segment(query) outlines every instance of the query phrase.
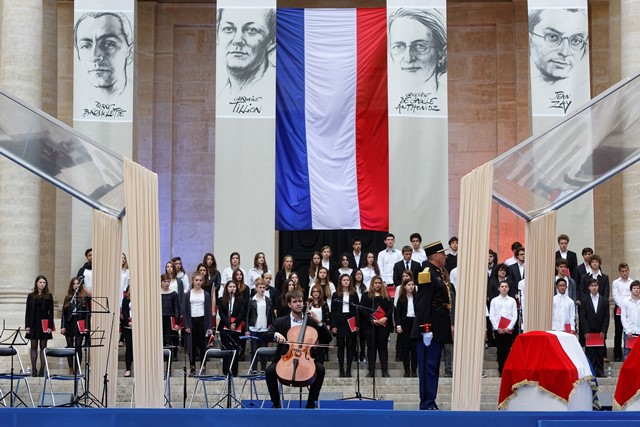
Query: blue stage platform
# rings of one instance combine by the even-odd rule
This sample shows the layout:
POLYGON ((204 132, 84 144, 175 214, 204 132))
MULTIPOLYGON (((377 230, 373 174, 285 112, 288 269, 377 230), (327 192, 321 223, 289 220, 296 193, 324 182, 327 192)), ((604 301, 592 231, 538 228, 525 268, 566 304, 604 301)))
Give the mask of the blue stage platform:
POLYGON ((156 427, 160 426, 255 427, 280 427, 294 420, 308 427, 384 425, 388 427, 428 424, 433 426, 464 427, 622 427, 640 425, 640 412, 491 412, 409 411, 375 410, 349 410, 323 409, 314 411, 295 409, 282 410, 228 409, 92 409, 70 408, 48 408, 26 409, 0 408, 0 426, 5 427, 69 427, 78 424, 94 427, 156 427))

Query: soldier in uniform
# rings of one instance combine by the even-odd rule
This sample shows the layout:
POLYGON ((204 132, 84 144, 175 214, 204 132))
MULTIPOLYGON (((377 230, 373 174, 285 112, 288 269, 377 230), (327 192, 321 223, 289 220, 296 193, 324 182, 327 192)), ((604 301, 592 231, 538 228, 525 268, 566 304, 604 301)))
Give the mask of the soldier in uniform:
POLYGON ((417 292, 414 299, 415 309, 415 319, 412 331, 411 338, 418 340, 417 345, 417 351, 419 378, 420 410, 438 410, 436 399, 439 377, 439 368, 443 345, 453 343, 453 304, 455 300, 455 291, 453 286, 449 284, 448 275, 445 268, 446 256, 442 242, 438 241, 423 247, 428 258, 422 265, 423 270, 419 275, 417 292), (433 338, 428 346, 424 343, 422 334, 427 331, 432 332, 433 338))

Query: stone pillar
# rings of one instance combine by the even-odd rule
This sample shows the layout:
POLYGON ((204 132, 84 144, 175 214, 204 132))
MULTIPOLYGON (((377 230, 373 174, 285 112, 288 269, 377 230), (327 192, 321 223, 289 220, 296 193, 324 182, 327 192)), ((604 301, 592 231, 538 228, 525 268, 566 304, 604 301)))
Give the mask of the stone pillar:
MULTIPOLYGON (((3 318, 9 321, 8 326, 24 325, 24 304, 28 293, 33 289, 35 277, 39 274, 40 222, 40 179, 2 156, 0 163, 0 268, 3 272, 3 279, 0 283, 0 304, 3 318)), ((43 7, 42 0, 2 1, 2 20, 0 40, 0 88, 9 92, 38 107, 42 106, 42 85, 43 7)))
MULTIPOLYGON (((623 189, 622 193, 624 234, 624 259, 630 266, 633 278, 637 278, 640 272, 640 166, 637 164, 623 172, 623 189)), ((622 78, 636 74, 640 71, 640 0, 621 0, 621 74, 622 78)))

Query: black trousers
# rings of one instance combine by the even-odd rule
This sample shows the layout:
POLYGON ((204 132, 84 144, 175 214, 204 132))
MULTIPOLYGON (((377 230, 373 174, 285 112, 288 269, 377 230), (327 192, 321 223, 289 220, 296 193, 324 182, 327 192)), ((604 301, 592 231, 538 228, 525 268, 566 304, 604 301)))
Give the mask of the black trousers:
POLYGON ((602 347, 585 347, 585 354, 592 365, 594 369, 595 373, 597 377, 604 377, 604 360, 606 353, 606 349, 603 345, 602 347))
MULTIPOLYGON (((231 372, 233 376, 237 376, 238 374, 239 353, 240 349, 240 333, 233 331, 224 331, 224 330, 220 332, 221 347, 226 350, 235 350, 237 351, 235 359, 232 367, 231 368, 231 372)), ((225 358, 223 361, 223 373, 226 375, 229 371, 230 360, 225 358)))
POLYGON ((356 336, 354 332, 347 337, 337 337, 337 352, 339 367, 341 373, 345 371, 345 365, 344 361, 345 353, 345 347, 346 349, 346 371, 351 372, 351 367, 355 352, 356 336))
POLYGON ((376 358, 376 352, 380 359, 380 365, 383 372, 388 370, 388 339, 390 333, 388 327, 372 326, 372 328, 366 330, 368 353, 368 363, 369 371, 372 372, 375 370, 376 358))
POLYGON ((498 371, 501 375, 505 363, 509 355, 512 344, 514 339, 513 334, 509 334, 507 333, 501 334, 496 331, 494 333, 494 339, 496 344, 497 350, 498 371))
POLYGON ((123 335, 125 343, 125 366, 127 371, 131 370, 133 359, 133 354, 132 333, 132 329, 124 326, 123 331, 123 335))
POLYGON ((202 317, 193 317, 191 320, 191 351, 189 355, 190 363, 191 365, 195 365, 196 360, 203 361, 207 346, 207 342, 206 329, 204 323, 204 316, 202 317))
MULTIPOLYGON (((280 398, 276 368, 277 362, 272 362, 267 368, 265 372, 267 386, 273 406, 276 407, 280 407, 280 398)), ((323 383, 325 375, 325 369, 324 365, 315 362, 316 372, 316 376, 314 382, 310 385, 307 403, 307 407, 315 406, 315 402, 317 402, 323 383)))
POLYGON ((621 358, 623 353, 622 348, 622 343, 623 329, 621 321, 621 316, 616 314, 619 306, 615 305, 613 310, 614 324, 615 328, 614 341, 614 358, 619 359, 621 358))

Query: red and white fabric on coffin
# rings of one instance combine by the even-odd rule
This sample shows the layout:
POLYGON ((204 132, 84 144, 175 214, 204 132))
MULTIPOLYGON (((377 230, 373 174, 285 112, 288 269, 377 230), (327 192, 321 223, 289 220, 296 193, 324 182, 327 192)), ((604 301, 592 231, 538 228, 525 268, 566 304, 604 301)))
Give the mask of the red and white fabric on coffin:
POLYGON ((640 375, 638 375, 640 367, 640 346, 635 343, 632 348, 631 351, 624 362, 621 368, 613 400, 614 407, 619 410, 626 411, 640 411, 640 405, 640 375))
POLYGON ((588 361, 575 336, 564 332, 551 331, 551 332, 533 331, 517 336, 503 370, 498 408, 513 411, 579 411, 592 409, 592 388, 593 376, 588 361))

